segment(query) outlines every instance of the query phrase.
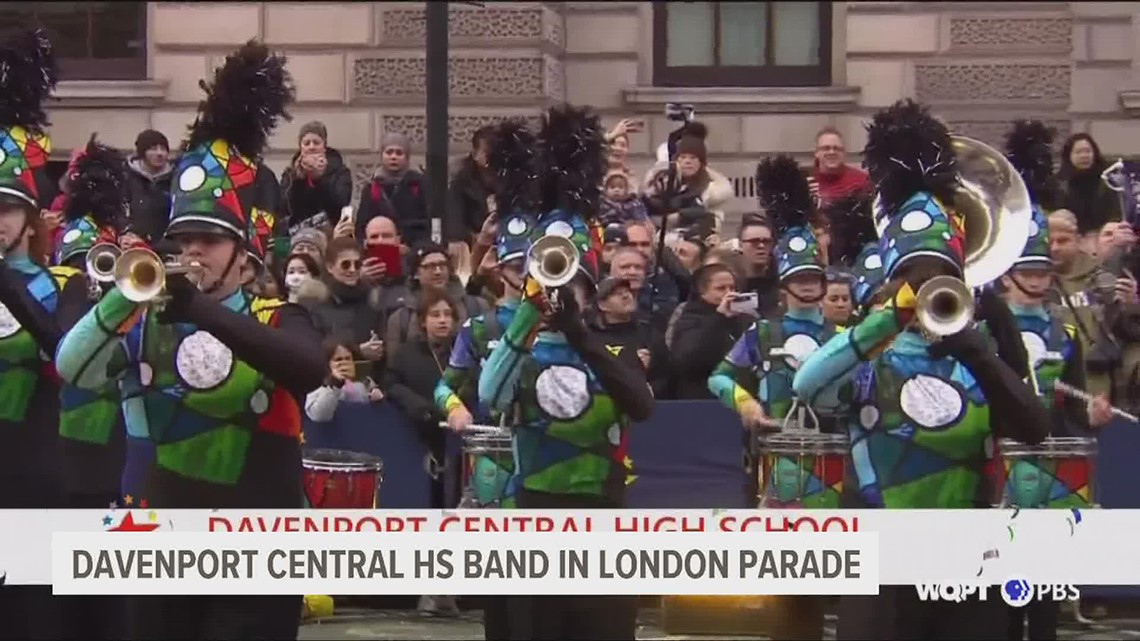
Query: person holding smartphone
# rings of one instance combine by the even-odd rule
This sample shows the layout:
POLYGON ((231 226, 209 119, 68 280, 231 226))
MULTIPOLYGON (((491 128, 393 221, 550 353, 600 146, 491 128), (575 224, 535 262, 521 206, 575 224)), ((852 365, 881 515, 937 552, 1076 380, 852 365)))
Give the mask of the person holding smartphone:
POLYGON ((287 216, 287 224, 290 234, 303 227, 314 227, 321 228, 337 223, 336 216, 350 203, 352 195, 352 177, 339 152, 327 145, 328 133, 326 126, 317 120, 303 124, 298 135, 298 149, 289 168, 283 172, 280 180, 281 192, 285 195, 283 216, 287 216))

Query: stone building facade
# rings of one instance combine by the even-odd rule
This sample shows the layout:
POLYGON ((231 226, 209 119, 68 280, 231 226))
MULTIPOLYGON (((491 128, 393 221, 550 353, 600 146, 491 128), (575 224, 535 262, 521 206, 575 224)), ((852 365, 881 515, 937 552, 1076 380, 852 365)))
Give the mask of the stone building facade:
MULTIPOLYGON (((450 10, 450 142, 453 155, 464 154, 474 129, 507 116, 535 117, 545 107, 563 101, 596 106, 609 124, 629 115, 645 119, 648 129, 631 140, 632 164, 642 170, 652 163, 654 150, 674 125, 663 117, 664 102, 692 103, 710 130, 709 164, 735 180, 738 211, 751 206, 754 163, 765 154, 791 151, 808 161, 818 128, 832 124, 845 134, 850 151, 862 148, 864 120, 876 110, 906 95, 928 103, 960 133, 998 142, 1011 119, 1021 116, 1045 118, 1062 134, 1088 130, 1110 156, 1135 154, 1140 142, 1140 2, 837 2, 818 9, 819 22, 787 16, 793 3, 770 3, 763 45, 741 43, 739 16, 764 6, 717 8, 715 36, 698 36, 700 16, 676 27, 689 57, 702 53, 701 38, 759 56, 802 56, 793 38, 820 38, 812 68, 786 74, 784 83, 747 69, 718 85, 719 70, 703 67, 690 74, 692 87, 662 72, 668 44, 661 2, 452 3, 450 10)), ((202 95, 198 85, 235 45, 256 36, 287 55, 298 89, 298 103, 273 140, 269 163, 279 169, 288 162, 300 124, 316 118, 328 124, 331 145, 342 151, 362 181, 375 165, 382 131, 406 131, 416 148, 413 162, 424 162, 425 25, 423 4, 398 2, 281 2, 145 3, 137 55, 145 55, 145 78, 72 79, 62 83, 51 112, 56 153, 60 158, 95 131, 111 143, 129 148, 139 130, 153 127, 179 140, 202 95)))

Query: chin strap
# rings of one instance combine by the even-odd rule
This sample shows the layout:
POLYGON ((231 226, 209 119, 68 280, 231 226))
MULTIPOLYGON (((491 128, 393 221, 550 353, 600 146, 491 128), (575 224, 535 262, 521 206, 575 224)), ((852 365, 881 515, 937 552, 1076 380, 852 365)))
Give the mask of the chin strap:
POLYGON ((21 229, 13 241, 3 248, 2 253, 0 253, 0 260, 4 260, 11 254, 13 250, 19 246, 28 230, 30 223, 28 216, 31 215, 26 213, 21 229))
POLYGON ((1027 291, 1022 285, 1016 276, 1011 272, 1008 276, 1010 280, 1019 291, 1024 295, 1039 302, 1045 298, 1045 294, 1034 294, 1027 291))
POLYGON ((239 243, 235 243, 235 248, 224 270, 214 282, 207 286, 199 283, 199 288, 204 294, 211 295, 220 290, 224 285, 229 274, 234 267, 239 252, 245 252, 245 249, 239 243))
POLYGON ((802 297, 796 294, 789 288, 785 285, 781 285, 781 289, 788 295, 794 298, 801 303, 807 305, 814 305, 819 303, 824 299, 825 295, 823 294, 810 298, 802 297))

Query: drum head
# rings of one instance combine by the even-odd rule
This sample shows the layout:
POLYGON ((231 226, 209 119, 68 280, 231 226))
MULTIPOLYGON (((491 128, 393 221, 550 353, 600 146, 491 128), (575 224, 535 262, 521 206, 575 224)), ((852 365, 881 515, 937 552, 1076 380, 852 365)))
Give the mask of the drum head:
POLYGON ((1009 457, 1017 457, 1040 456, 1061 458, 1076 457, 1091 457, 1097 454, 1097 440, 1092 438, 1064 437, 1049 437, 1037 445, 1027 445, 1011 439, 1000 439, 999 444, 999 450, 1002 456, 1009 457))
POLYGON ((325 449, 305 450, 302 456, 303 467, 322 469, 341 469, 374 470, 378 471, 383 468, 382 459, 368 454, 344 450, 325 449))
POLYGON ((759 436, 760 447, 764 450, 779 453, 845 453, 849 446, 849 440, 847 436, 839 434, 798 433, 784 432, 785 433, 763 434, 759 436))

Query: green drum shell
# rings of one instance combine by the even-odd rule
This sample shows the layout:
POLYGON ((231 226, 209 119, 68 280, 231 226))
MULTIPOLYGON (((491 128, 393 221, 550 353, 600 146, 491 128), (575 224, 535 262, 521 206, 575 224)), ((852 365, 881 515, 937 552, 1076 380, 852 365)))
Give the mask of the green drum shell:
POLYGON ((845 474, 849 450, 849 439, 845 435, 812 433, 800 434, 784 432, 758 435, 760 462, 758 468, 759 508, 802 508, 833 509, 838 507, 842 480, 845 474), (814 476, 820 481, 821 491, 807 494, 807 483, 814 476))
POLYGON ((1098 450, 1096 438, 1050 437, 1038 445, 1029 445, 1003 438, 999 443, 999 451, 1003 461, 1003 473, 1001 503, 1002 507, 1067 509, 1095 507, 1096 496, 1095 487, 1096 458, 1098 450), (1087 498, 1078 493, 1079 487, 1070 487, 1070 492, 1064 496, 1052 497, 1055 479, 1071 481, 1075 478, 1084 479, 1087 498), (1070 468, 1068 473, 1057 473, 1057 466, 1063 462, 1070 468), (1041 483, 1042 478, 1049 479, 1050 483, 1041 483))
POLYGON ((511 473, 502 464, 509 464, 513 470, 513 451, 511 434, 507 432, 501 434, 486 432, 463 434, 463 484, 460 507, 473 508, 496 507, 502 502, 511 473))

